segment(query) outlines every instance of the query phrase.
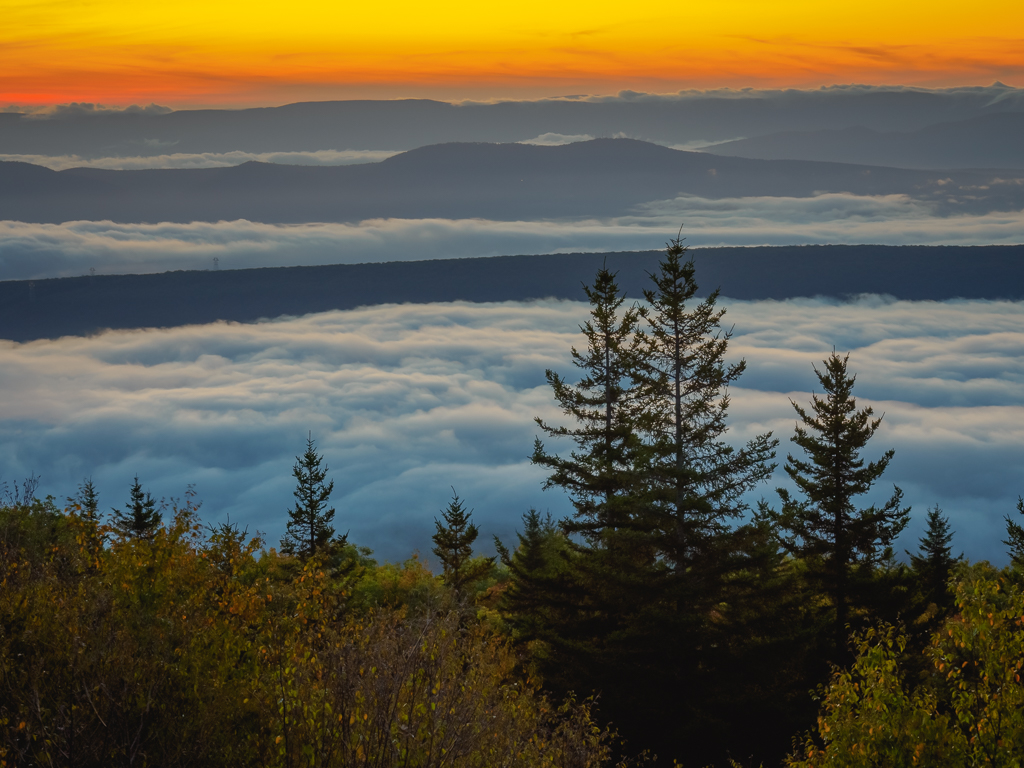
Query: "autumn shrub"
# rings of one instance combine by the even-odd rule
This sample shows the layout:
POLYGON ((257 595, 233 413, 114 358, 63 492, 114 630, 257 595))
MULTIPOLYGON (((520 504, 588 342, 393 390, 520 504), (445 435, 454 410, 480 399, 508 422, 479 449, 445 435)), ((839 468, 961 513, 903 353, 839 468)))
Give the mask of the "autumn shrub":
POLYGON ((262 542, 223 525, 205 535, 192 498, 172 505, 168 522, 149 539, 119 536, 71 511, 62 514, 51 502, 0 508, 0 766, 68 765, 253 766, 596 766, 608 760, 610 735, 592 723, 588 703, 549 704, 532 681, 522 678, 509 646, 470 613, 434 598, 439 584, 420 563, 380 568, 364 558, 357 573, 347 555, 329 552, 304 560, 258 551, 262 542))
POLYGON ((925 653, 927 663, 924 673, 913 677, 903 670, 917 666, 903 655, 908 638, 890 626, 861 634, 857 659, 850 670, 838 671, 824 692, 817 729, 788 761, 793 768, 884 766, 1020 766, 1024 761, 1024 688, 1020 677, 1024 659, 1024 594, 1016 580, 984 563, 958 568, 952 584, 957 609, 933 635, 925 653))

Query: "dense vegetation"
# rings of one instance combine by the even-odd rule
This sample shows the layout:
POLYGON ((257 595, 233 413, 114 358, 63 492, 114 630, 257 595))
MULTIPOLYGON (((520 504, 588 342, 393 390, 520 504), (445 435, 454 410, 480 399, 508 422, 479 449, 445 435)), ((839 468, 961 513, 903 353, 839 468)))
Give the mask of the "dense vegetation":
POLYGON ((566 424, 537 423, 547 437, 534 446, 534 460, 573 501, 574 516, 560 522, 528 510, 516 543, 496 541, 496 559, 474 554, 478 532, 466 503, 456 495, 435 522, 436 576, 416 556, 401 564, 378 564, 367 550, 334 533, 329 470, 310 437, 293 470, 297 488, 280 552, 228 522, 203 527, 192 490, 161 511, 136 477, 125 506, 102 516, 95 487, 87 480, 62 509, 52 498, 36 500, 32 484, 11 490, 0 503, 0 765, 453 766, 597 766, 658 755, 662 763, 770 765, 1013 765, 1024 744, 1020 671, 1024 663, 1024 526, 1006 519, 1012 565, 1003 572, 953 556, 949 523, 937 507, 928 511, 928 531, 907 564, 897 561, 891 545, 910 517, 896 488, 882 504, 858 505, 884 473, 893 453, 861 458, 881 420, 856 404, 847 358, 833 353, 816 372, 822 392, 807 407, 793 403, 799 420, 785 468, 794 485, 751 509, 745 500, 772 474, 778 440, 766 433, 738 448, 727 441, 728 386, 740 378, 745 364, 725 362, 729 340, 715 294, 695 304, 695 269, 677 240, 670 245, 642 305, 626 306, 613 274, 603 268, 588 291, 592 315, 582 328, 586 346, 572 352, 579 380, 547 372, 566 424))

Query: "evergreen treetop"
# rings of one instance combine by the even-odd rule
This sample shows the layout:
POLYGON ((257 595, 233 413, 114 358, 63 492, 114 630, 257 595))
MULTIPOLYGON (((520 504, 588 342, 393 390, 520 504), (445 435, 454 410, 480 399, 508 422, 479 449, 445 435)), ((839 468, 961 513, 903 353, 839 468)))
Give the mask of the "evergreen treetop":
MULTIPOLYGON (((1011 562, 1015 567, 1024 568, 1024 526, 1016 522, 1008 515, 1005 518, 1007 534, 1007 538, 1001 542, 1009 547, 1008 552, 1011 558, 1011 562)), ((1024 515, 1024 497, 1018 497, 1017 510, 1019 514, 1024 515)))
POLYGON ((644 416, 639 422, 648 442, 648 458, 644 471, 653 496, 651 500, 663 536, 662 553, 680 570, 729 530, 728 521, 748 511, 743 495, 770 476, 775 466, 771 461, 778 442, 769 432, 759 436, 738 450, 721 440, 727 429, 726 420, 729 404, 728 387, 745 371, 745 360, 729 365, 724 358, 732 332, 720 326, 725 310, 717 307, 718 290, 694 306, 689 306, 698 289, 693 260, 682 260, 687 251, 679 237, 669 242, 658 273, 649 275, 655 287, 644 292, 648 306, 639 309, 648 326, 641 342, 643 363, 634 375, 638 381, 644 416))
POLYGON ((453 490, 453 498, 442 512, 443 522, 435 518, 436 531, 432 537, 435 545, 432 550, 441 562, 443 569, 442 579, 457 592, 463 592, 466 587, 484 577, 494 565, 494 558, 474 559, 472 546, 479 534, 477 526, 471 522, 472 510, 467 511, 462 501, 453 490))
POLYGON ((860 509, 855 506, 853 499, 868 492, 885 471, 894 454, 890 449, 878 460, 865 464, 860 454, 881 423, 870 407, 858 410, 852 391, 856 377, 848 374, 848 358, 834 352, 824 362, 824 370, 814 369, 825 396, 812 395, 811 410, 792 404, 800 418, 792 440, 808 456, 806 460, 787 455, 785 470, 799 490, 802 498, 796 498, 785 489, 777 489, 782 505, 781 513, 773 517, 784 532, 780 539, 787 550, 807 560, 833 602, 835 611, 834 636, 837 653, 845 647, 850 604, 857 589, 853 582, 857 568, 873 566, 891 557, 891 544, 909 521, 909 508, 901 508, 902 492, 898 487, 884 504, 860 509))
POLYGON ((567 492, 575 509, 575 520, 564 521, 563 526, 568 532, 580 533, 592 540, 598 539, 605 528, 617 528, 630 525, 635 512, 628 501, 638 479, 633 475, 635 451, 639 448, 636 419, 638 415, 632 380, 639 363, 639 311, 633 307, 619 313, 624 301, 612 272, 603 266, 598 272, 593 286, 583 286, 591 306, 590 317, 581 327, 588 345, 582 352, 572 347, 573 364, 584 372, 578 384, 571 384, 550 369, 545 372, 557 403, 576 425, 552 427, 537 417, 537 425, 551 437, 569 437, 576 445, 568 458, 549 453, 539 438, 535 440, 532 462, 551 470, 544 487, 561 487, 567 492))
POLYGON ((78 487, 76 495, 67 500, 69 505, 77 508, 80 515, 86 520, 95 524, 99 523, 100 516, 98 509, 98 493, 91 478, 86 478, 78 487))
POLYGON ((938 605, 948 604, 946 583, 955 564, 962 559, 963 555, 954 557, 950 546, 953 536, 948 519, 937 505, 927 511, 927 527, 925 535, 920 538, 919 554, 908 553, 912 567, 920 578, 922 590, 929 601, 938 605))
POLYGON ((130 498, 123 511, 112 508, 111 526, 117 535, 124 539, 130 539, 151 541, 161 524, 161 512, 156 507, 156 503, 149 491, 144 491, 136 474, 130 490, 130 498))
POLYGON ((306 558, 312 556, 331 541, 335 529, 331 526, 336 510, 326 506, 334 488, 334 481, 325 481, 329 470, 323 462, 323 456, 316 451, 315 442, 309 433, 306 449, 302 457, 297 457, 292 471, 297 484, 294 493, 296 505, 288 511, 289 519, 281 546, 283 552, 306 558))

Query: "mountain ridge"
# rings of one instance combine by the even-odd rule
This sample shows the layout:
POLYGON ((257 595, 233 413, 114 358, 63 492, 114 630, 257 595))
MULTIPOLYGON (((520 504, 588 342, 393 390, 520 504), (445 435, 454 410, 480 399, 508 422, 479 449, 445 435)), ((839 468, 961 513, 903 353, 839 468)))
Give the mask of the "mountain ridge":
MULTIPOLYGON (((225 321, 242 322, 388 303, 524 301, 547 298, 585 300, 583 287, 603 264, 618 273, 618 282, 630 300, 639 299, 664 252, 658 251, 496 257, 212 271, 181 271, 139 275, 101 275, 26 281, 0 281, 0 339, 22 342, 48 338, 89 335, 108 329, 167 327, 225 321)), ((870 292, 907 300, 988 299, 1024 299, 1024 246, 802 246, 691 249, 703 295, 715 287, 730 299, 753 300, 824 296, 841 299, 870 292)))
POLYGON ((79 168, 55 171, 23 163, 0 163, 0 219, 45 223, 85 220, 139 223, 245 220, 269 223, 352 222, 382 218, 478 218, 505 221, 634 215, 643 204, 689 195, 714 199, 753 196, 811 197, 829 192, 863 195, 906 195, 934 202, 938 213, 1024 209, 1024 170, 1007 176, 1021 183, 992 185, 994 171, 925 171, 800 160, 761 160, 676 150, 633 139, 597 139, 558 146, 452 142, 415 149, 379 162, 345 166, 296 166, 253 162, 222 168, 118 170, 79 168))

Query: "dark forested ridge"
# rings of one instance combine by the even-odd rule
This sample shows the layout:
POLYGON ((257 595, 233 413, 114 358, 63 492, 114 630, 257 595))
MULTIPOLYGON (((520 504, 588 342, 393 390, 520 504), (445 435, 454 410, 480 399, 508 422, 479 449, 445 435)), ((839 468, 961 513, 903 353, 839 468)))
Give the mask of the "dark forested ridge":
POLYGON ((558 146, 511 144, 453 143, 421 147, 377 163, 330 167, 291 166, 252 162, 225 168, 114 171, 90 168, 55 171, 25 163, 0 162, 0 211, 5 219, 43 223, 83 220, 141 223, 244 220, 269 223, 354 222, 375 218, 484 218, 503 221, 627 215, 646 203, 689 195, 715 199, 750 196, 810 197, 825 192, 861 195, 907 195, 930 202, 939 214, 1016 210, 1024 206, 1024 171, 928 171, 797 160, 761 160, 681 151, 632 139, 601 139, 558 146))
MULTIPOLYGON (((182 271, 148 275, 91 276, 29 281, 0 281, 0 338, 22 341, 68 335, 86 335, 108 328, 167 327, 225 320, 242 322, 385 303, 528 300, 548 297, 584 300, 582 285, 606 259, 629 299, 639 298, 660 253, 652 252, 588 253, 213 271, 182 271)), ((725 297, 750 300, 816 296, 843 297, 864 293, 885 294, 907 300, 986 299, 1024 299, 1024 245, 975 247, 933 246, 805 246, 693 249, 692 253, 701 271, 703 286, 719 287, 725 297)))

